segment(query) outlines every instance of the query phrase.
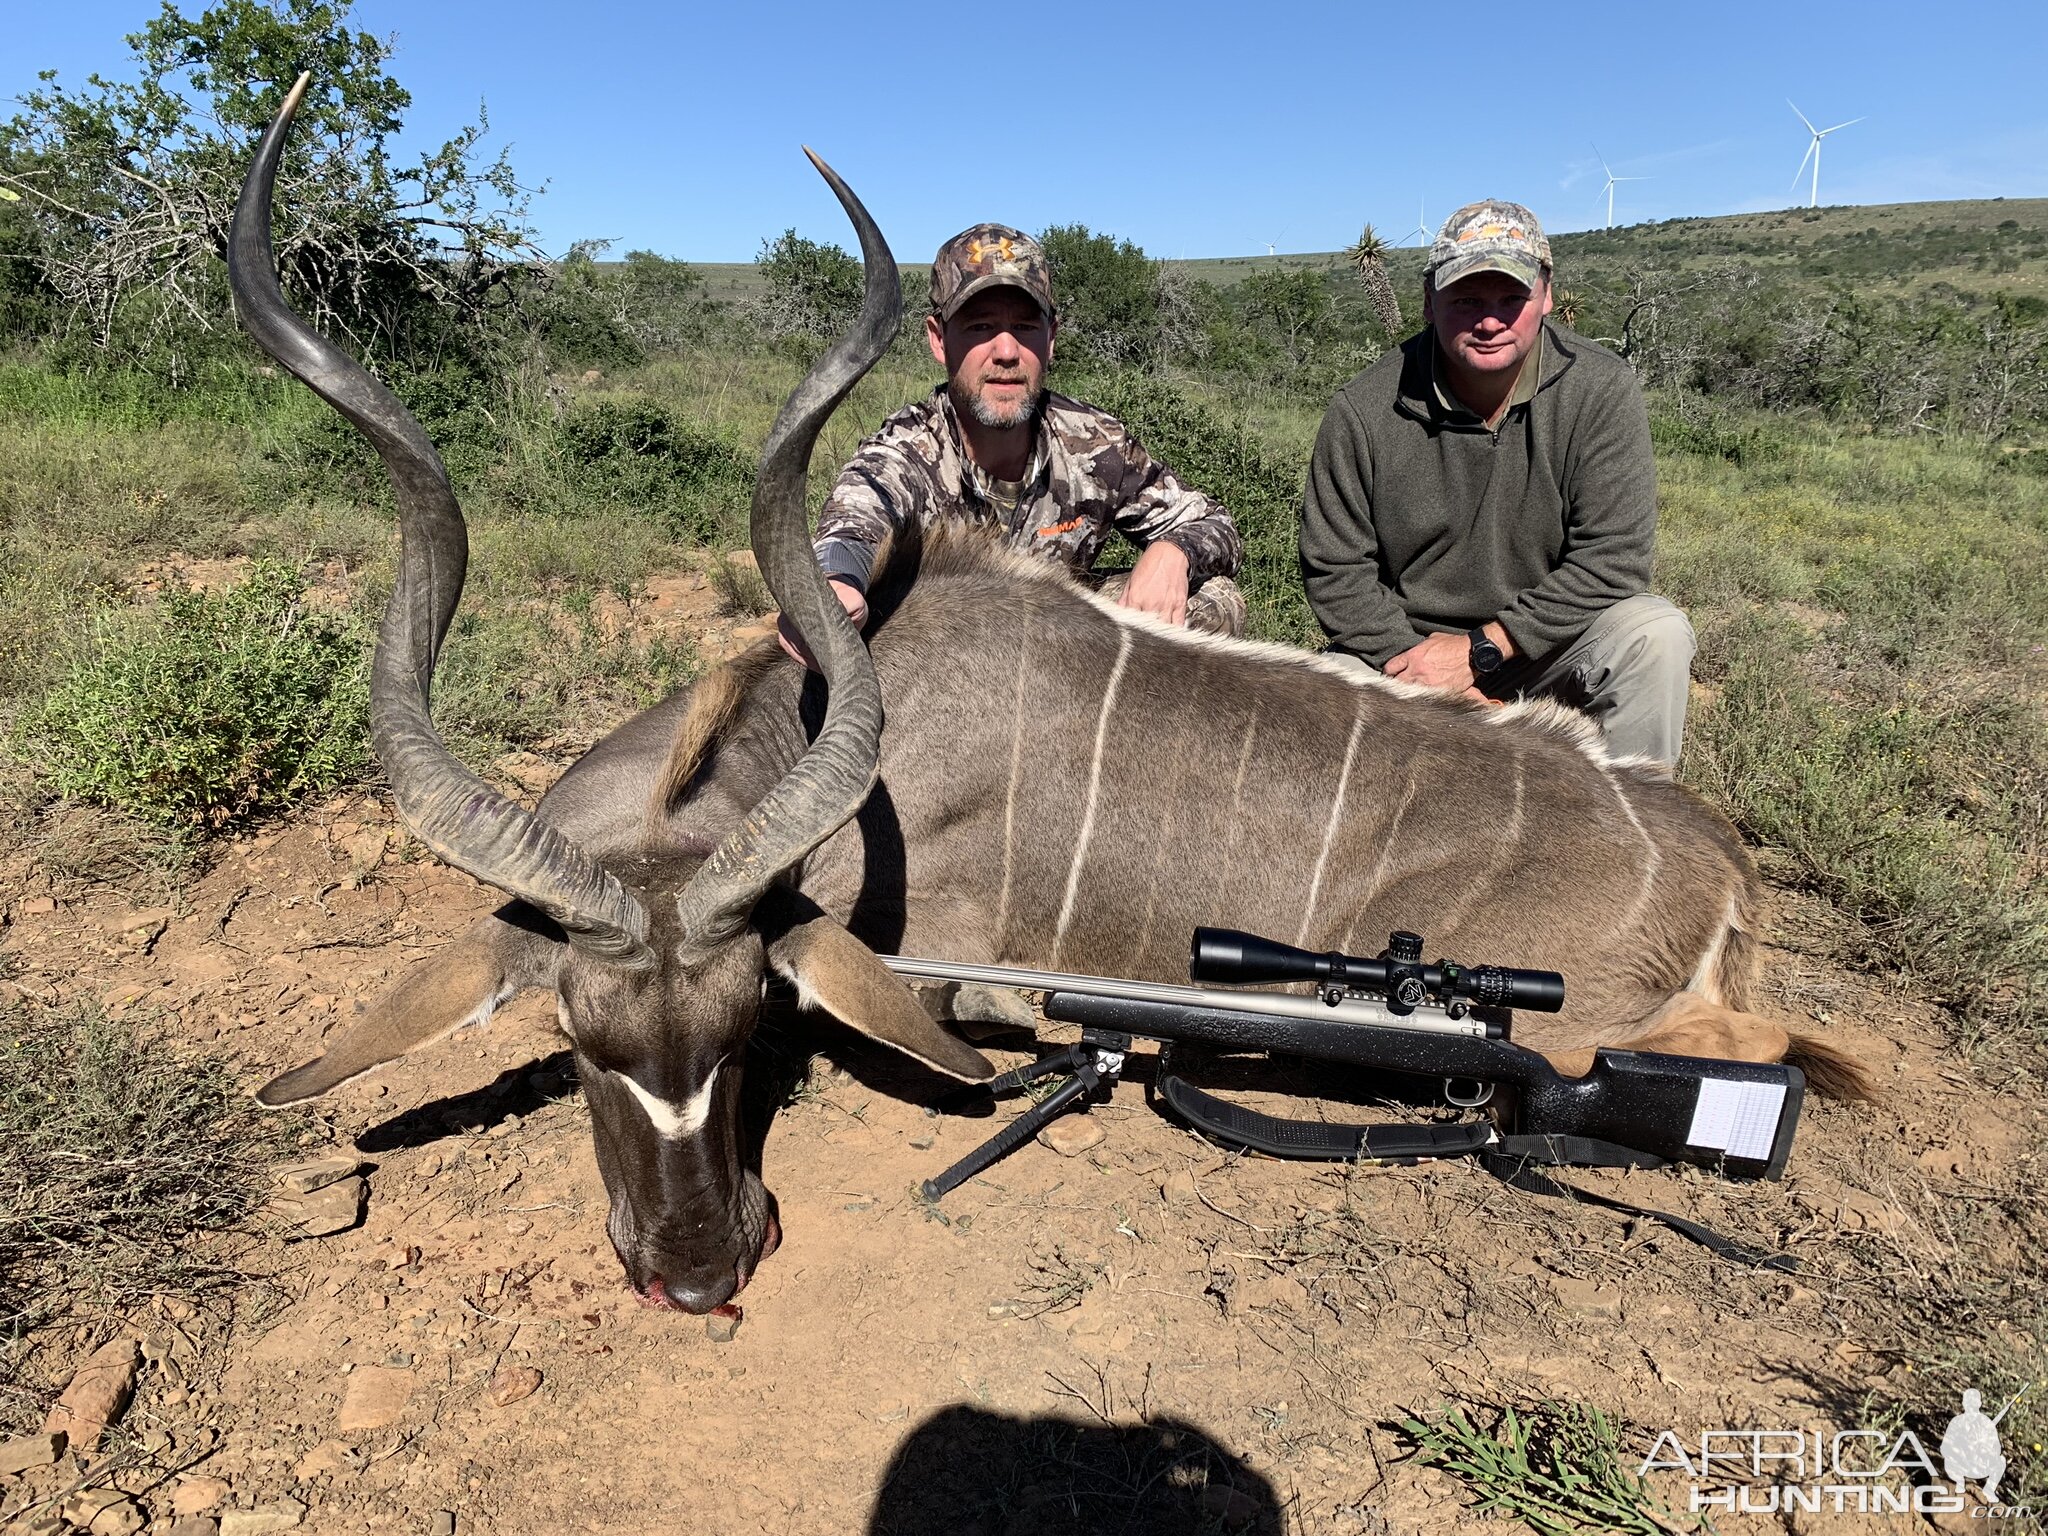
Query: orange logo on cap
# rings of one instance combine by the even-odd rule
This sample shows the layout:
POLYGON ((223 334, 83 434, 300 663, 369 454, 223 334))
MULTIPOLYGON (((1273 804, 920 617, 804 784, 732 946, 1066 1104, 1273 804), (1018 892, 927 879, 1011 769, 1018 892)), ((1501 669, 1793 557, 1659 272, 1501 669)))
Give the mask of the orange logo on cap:
POLYGON ((978 265, 987 257, 992 256, 1006 262, 1015 261, 1011 239, 1004 237, 994 245, 987 246, 978 238, 971 243, 968 254, 970 264, 978 265))
POLYGON ((1496 224, 1491 224, 1462 232, 1455 237, 1457 243, 1464 243, 1478 238, 1505 237, 1518 240, 1526 238, 1524 231, 1520 227, 1496 224))

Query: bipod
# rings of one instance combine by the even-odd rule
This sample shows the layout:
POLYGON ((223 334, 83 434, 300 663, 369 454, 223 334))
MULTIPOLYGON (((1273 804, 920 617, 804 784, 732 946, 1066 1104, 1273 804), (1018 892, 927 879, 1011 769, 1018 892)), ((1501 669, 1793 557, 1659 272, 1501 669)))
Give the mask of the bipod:
POLYGON ((1080 1040, 1027 1065, 995 1076, 984 1087, 991 1097, 1016 1092, 1042 1078, 1064 1075, 1065 1079, 1047 1098, 1027 1109, 960 1160, 921 1186, 922 1195, 933 1202, 1030 1141, 1039 1131, 1078 1102, 1102 1089, 1105 1097, 1118 1078, 1132 1042, 1129 1035, 1086 1026, 1080 1040))

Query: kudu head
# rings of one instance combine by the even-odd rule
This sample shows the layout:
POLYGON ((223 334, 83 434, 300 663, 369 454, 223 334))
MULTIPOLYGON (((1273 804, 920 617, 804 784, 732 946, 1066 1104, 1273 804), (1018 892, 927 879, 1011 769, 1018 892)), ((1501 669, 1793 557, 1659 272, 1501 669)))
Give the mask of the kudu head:
MULTIPOLYGON (((485 785, 450 755, 429 718, 430 680, 465 580, 467 533, 443 466, 420 426, 380 382, 291 313, 279 288, 269 226, 274 181, 288 126, 308 83, 301 77, 260 144, 236 208, 228 260, 240 319, 264 349, 350 421, 381 454, 395 492, 402 538, 398 578, 381 624, 371 676, 371 736, 402 819, 443 860, 515 898, 553 924, 565 942, 553 976, 562 1027, 574 1044, 610 1202, 608 1229, 634 1290, 653 1303, 701 1312, 729 1300, 779 1238, 769 1196, 739 1155, 738 1104, 742 1061, 769 969, 793 980, 801 997, 952 1076, 982 1081, 992 1070, 980 1055, 938 1028, 871 952, 784 884, 781 877, 857 812, 876 779, 882 712, 879 685, 863 642, 825 586, 808 544, 804 500, 810 450, 830 413, 887 348, 900 325, 900 279, 879 230, 843 181, 811 156, 858 230, 867 277, 860 319, 786 401, 763 449, 749 528, 764 580, 817 659, 829 695, 823 725, 794 766, 715 847, 651 847, 607 867, 546 821, 485 785)), ((265 1085, 258 1098, 274 1105, 311 1097, 458 1024, 425 1008, 416 1024, 390 1014, 329 1044, 324 1056, 265 1085)), ((482 1011, 505 994, 491 979, 482 1011)))

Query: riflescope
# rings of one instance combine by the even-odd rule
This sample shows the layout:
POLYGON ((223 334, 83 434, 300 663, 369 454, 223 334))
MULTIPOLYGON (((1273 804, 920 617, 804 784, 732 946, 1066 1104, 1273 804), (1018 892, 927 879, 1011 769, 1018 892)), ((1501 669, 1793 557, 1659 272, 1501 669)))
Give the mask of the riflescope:
POLYGON ((1428 1001, 1444 1007, 1460 1000, 1478 1005, 1556 1012, 1564 1005, 1564 979, 1556 972, 1496 966, 1464 966, 1448 960, 1422 963, 1423 938, 1399 930, 1390 935, 1388 949, 1375 959, 1334 952, 1317 953, 1241 931, 1197 927, 1191 943, 1190 978, 1199 982, 1235 983, 1316 982, 1324 991, 1359 992, 1384 997, 1392 1010, 1404 1013, 1428 1001))

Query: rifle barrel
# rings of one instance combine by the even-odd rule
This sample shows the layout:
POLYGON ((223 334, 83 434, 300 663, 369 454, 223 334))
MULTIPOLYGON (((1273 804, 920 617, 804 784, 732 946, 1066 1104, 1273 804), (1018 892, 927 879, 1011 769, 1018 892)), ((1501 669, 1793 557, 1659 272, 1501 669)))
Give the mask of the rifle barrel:
POLYGON ((967 982, 1043 992, 1064 992, 1193 1008, 1348 1023, 1416 1032, 1488 1038, 1489 1026, 1478 1018, 1453 1019, 1440 1007, 1424 1003, 1408 1014, 1396 1014, 1370 999, 1348 996, 1331 1005, 1318 996, 1251 990, 1217 989, 1080 975, 990 964, 972 964, 882 954, 881 962, 896 974, 922 979, 967 982))

